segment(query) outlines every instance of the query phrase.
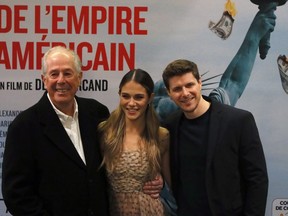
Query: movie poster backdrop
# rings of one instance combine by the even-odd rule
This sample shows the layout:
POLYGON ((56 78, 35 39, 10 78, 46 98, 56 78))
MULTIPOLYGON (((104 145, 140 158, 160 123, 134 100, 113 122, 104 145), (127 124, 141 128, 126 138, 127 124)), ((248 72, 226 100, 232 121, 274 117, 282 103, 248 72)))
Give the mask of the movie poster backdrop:
MULTIPOLYGON (((187 58, 197 63, 201 72, 207 78, 215 76, 203 94, 208 95, 212 88, 217 87, 221 75, 225 70, 238 50, 253 19, 258 10, 258 5, 248 0, 236 0, 232 2, 228 0, 215 1, 199 0, 184 0, 178 1, 164 0, 148 1, 144 0, 130 1, 126 0, 116 1, 70 1, 66 0, 58 1, 54 0, 46 1, 2 0, 0 6, 0 174, 8 126, 19 113, 37 102, 44 92, 44 88, 41 79, 41 59, 43 55, 50 47, 58 45, 69 47, 77 52, 83 63, 83 79, 77 95, 85 97, 94 98, 108 106, 111 111, 118 105, 118 84, 123 74, 133 68, 141 68, 150 73, 155 82, 161 79, 162 72, 166 65, 173 60, 181 58, 187 58), (226 15, 227 6, 232 6, 233 14, 226 15)), ((266 157, 269 175, 269 191, 266 211, 266 215, 280 216, 288 214, 288 155, 288 135, 287 131, 288 117, 288 96, 283 87, 277 62, 279 55, 288 55, 288 7, 285 3, 278 6, 275 12, 277 16, 275 30, 271 33, 270 42, 271 47, 265 59, 262 59, 257 55, 249 82, 236 106, 250 111, 254 114, 262 141, 266 157)), ((0 191, 0 216, 7 216, 6 208, 0 191)), ((286 75, 283 69, 282 74, 286 75)))

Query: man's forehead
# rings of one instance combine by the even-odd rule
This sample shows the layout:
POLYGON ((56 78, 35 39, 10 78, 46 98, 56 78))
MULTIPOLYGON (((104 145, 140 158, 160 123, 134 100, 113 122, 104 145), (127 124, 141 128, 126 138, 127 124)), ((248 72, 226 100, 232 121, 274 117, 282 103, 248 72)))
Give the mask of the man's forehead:
POLYGON ((189 82, 196 81, 196 79, 194 75, 193 76, 192 72, 189 72, 184 74, 178 75, 171 77, 170 82, 172 79, 172 82, 178 82, 176 81, 182 82, 184 81, 189 82))
POLYGON ((47 56, 52 58, 60 55, 67 57, 67 58, 71 57, 71 54, 69 52, 65 51, 56 51, 52 52, 47 56))

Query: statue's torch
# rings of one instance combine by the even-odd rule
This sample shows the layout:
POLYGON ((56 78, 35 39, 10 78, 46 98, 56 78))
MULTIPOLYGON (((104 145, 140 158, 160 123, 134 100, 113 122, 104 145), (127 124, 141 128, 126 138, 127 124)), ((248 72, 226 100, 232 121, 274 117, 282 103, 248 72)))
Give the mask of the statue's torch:
MULTIPOLYGON (((260 11, 265 11, 271 8, 275 10, 276 10, 276 7, 279 6, 283 5, 288 1, 286 0, 251 0, 251 2, 259 6, 260 7, 258 7, 260 11)), ((271 32, 269 32, 260 40, 259 47, 259 51, 260 57, 261 59, 265 59, 269 49, 270 49, 270 36, 271 32)))

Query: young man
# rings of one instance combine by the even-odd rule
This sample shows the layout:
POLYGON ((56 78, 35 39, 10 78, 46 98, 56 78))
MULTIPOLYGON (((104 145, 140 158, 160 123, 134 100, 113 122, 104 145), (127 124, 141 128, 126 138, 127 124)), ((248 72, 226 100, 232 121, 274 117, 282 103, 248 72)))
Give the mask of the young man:
POLYGON ((163 72, 162 77, 168 93, 170 97, 180 109, 168 118, 165 125, 170 132, 171 142, 170 152, 171 156, 172 189, 178 206, 178 216, 192 215, 199 216, 230 216, 255 215, 263 216, 265 212, 268 184, 268 179, 266 165, 262 146, 255 121, 253 116, 250 112, 234 108, 234 107, 222 104, 202 95, 201 90, 202 84, 197 65, 191 61, 180 59, 169 64, 163 72))

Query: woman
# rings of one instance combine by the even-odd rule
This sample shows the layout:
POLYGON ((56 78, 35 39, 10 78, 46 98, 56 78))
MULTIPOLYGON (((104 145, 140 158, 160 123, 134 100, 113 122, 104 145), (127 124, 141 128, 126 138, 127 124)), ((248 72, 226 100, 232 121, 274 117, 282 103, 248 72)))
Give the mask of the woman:
POLYGON ((145 182, 152 180, 161 172, 168 185, 170 185, 169 156, 169 132, 164 128, 160 127, 156 112, 151 104, 154 96, 153 92, 154 82, 148 73, 140 69, 135 69, 125 74, 120 83, 119 88, 120 103, 117 109, 112 112, 110 118, 99 125, 99 130, 102 135, 102 144, 103 159, 102 166, 105 165, 110 186, 109 190, 110 204, 110 214, 114 216, 145 215, 161 216, 164 215, 164 208, 159 198, 155 200, 142 192, 142 187, 145 182))

